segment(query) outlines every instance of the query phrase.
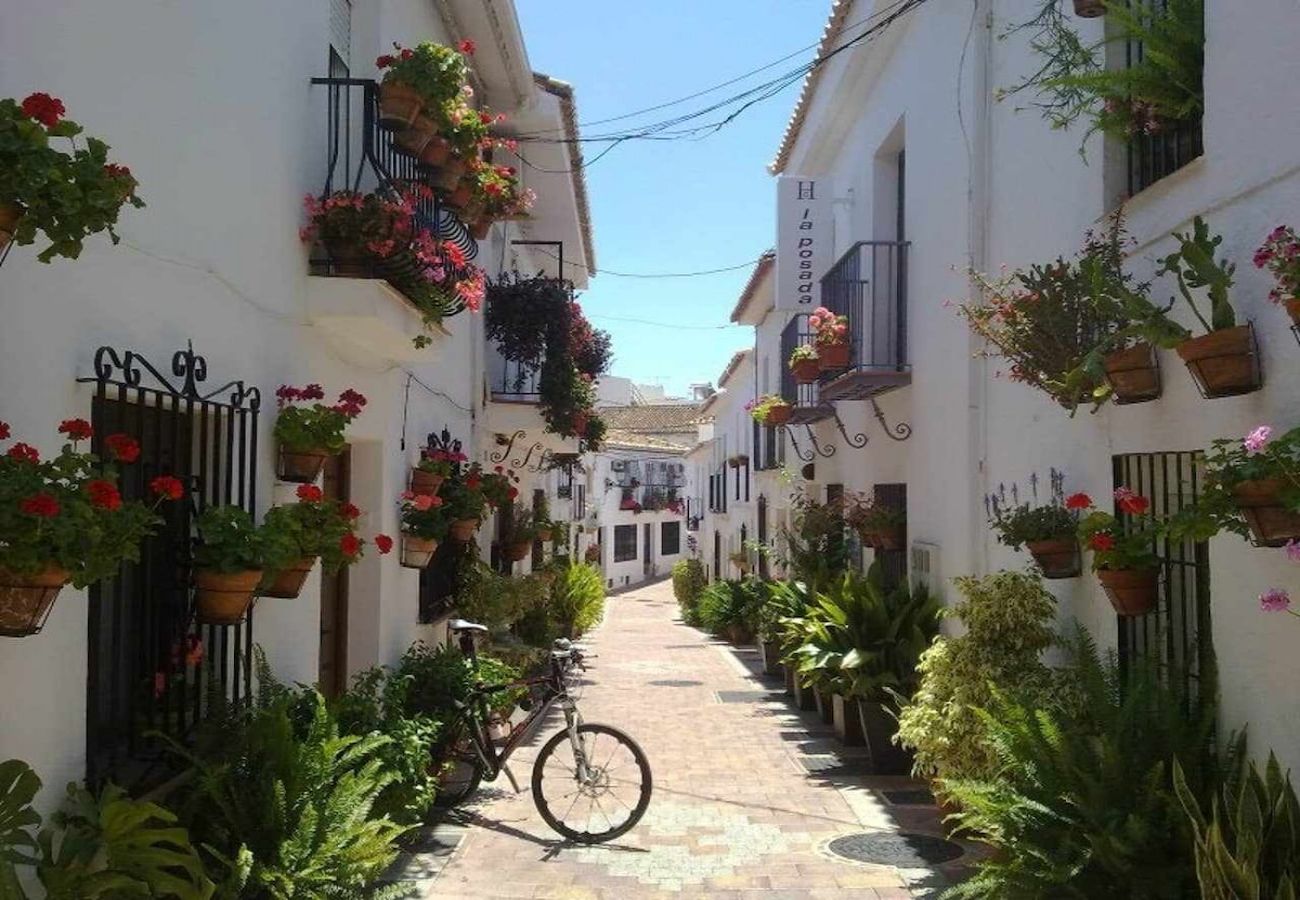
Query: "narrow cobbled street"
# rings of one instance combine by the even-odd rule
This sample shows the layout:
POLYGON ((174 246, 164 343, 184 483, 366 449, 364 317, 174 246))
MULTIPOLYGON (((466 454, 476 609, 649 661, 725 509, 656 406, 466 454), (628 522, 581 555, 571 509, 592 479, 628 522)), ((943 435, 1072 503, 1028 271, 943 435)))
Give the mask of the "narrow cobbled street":
MULTIPOLYGON (((938 814, 929 806, 891 805, 885 792, 906 803, 925 799, 907 779, 868 779, 854 775, 855 752, 842 749, 814 712, 797 713, 784 694, 779 679, 758 675, 756 653, 719 642, 681 623, 669 582, 659 582, 610 598, 606 621, 586 642, 595 654, 579 702, 586 720, 619 726, 640 742, 650 758, 655 782, 652 804, 638 828, 607 846, 583 847, 562 843, 540 818, 526 789, 532 756, 526 747, 512 767, 525 792, 515 795, 505 779, 486 787, 477 804, 459 814, 464 836, 440 873, 424 883, 421 896, 443 898, 616 898, 676 896, 719 898, 904 898, 930 895, 930 889, 948 882, 942 872, 860 864, 836 858, 825 847, 836 836, 887 828, 939 835, 938 814)), ((538 747, 556 728, 551 722, 533 743, 538 747)))

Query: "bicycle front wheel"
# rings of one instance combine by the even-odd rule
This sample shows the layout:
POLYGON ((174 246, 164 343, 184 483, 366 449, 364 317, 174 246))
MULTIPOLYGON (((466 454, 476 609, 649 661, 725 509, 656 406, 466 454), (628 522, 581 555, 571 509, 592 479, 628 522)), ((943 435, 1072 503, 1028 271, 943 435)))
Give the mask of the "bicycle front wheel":
POLYGON ((534 801, 541 816, 551 828, 569 840, 581 843, 599 843, 617 838, 635 826, 644 814, 651 798, 652 778, 646 754, 628 735, 608 725, 585 723, 577 728, 579 746, 575 746, 567 729, 553 736, 542 748, 534 765, 531 784, 534 801))

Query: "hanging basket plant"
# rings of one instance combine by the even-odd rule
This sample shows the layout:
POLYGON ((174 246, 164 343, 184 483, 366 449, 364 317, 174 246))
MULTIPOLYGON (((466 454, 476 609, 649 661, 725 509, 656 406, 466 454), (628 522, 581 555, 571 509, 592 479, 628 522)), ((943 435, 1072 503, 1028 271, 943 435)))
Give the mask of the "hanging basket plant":
POLYGON ((1270 301, 1284 308, 1294 326, 1300 326, 1300 237, 1292 227, 1283 225, 1274 229, 1254 255, 1254 263, 1257 268, 1268 270, 1274 277, 1276 282, 1269 294, 1270 301))
POLYGON ((906 528, 906 510, 883 503, 862 495, 852 495, 845 498, 843 505, 843 522, 857 532, 864 545, 880 550, 895 551, 904 549, 906 528))
POLYGON ((402 494, 399 506, 399 516, 401 531, 401 566, 408 568, 423 569, 430 563, 440 541, 446 537, 452 522, 452 512, 442 496, 408 491, 402 494))
POLYGON ((1105 378, 1115 403, 1121 405, 1141 403, 1157 399, 1161 396, 1160 370, 1154 346, 1148 341, 1139 341, 1128 347, 1108 353, 1103 358, 1105 378))
POLYGON ((1092 568, 1118 615, 1127 617, 1142 616, 1154 611, 1158 598, 1160 561, 1153 550, 1160 532, 1151 513, 1151 501, 1122 486, 1115 493, 1116 504, 1128 521, 1123 522, 1111 513, 1096 509, 1088 495, 1078 494, 1071 498, 1071 505, 1083 513, 1079 523, 1079 538, 1092 553, 1092 568))
MULTIPOLYGON (((140 455, 139 443, 124 434, 109 435, 103 442, 106 452, 103 456, 78 449, 79 443, 92 439, 94 429, 83 419, 65 420, 58 429, 68 440, 56 457, 43 460, 36 448, 24 442, 14 442, 0 458, 0 636, 26 636, 40 632, 62 587, 71 582, 78 589, 117 575, 124 561, 139 561, 141 544, 161 523, 156 511, 160 503, 184 497, 184 486, 171 476, 158 476, 151 481, 149 504, 124 499, 119 489, 118 467, 134 464, 140 455)), ((0 443, 10 440, 10 426, 0 421, 0 443)))
POLYGON ((1261 425, 1239 440, 1217 440, 1206 460, 1208 485, 1199 503, 1202 527, 1196 537, 1203 538, 1221 528, 1247 534, 1260 546, 1279 547, 1300 539, 1300 427, 1277 436, 1268 425, 1261 425))
MULTIPOLYGON (((332 575, 360 561, 366 542, 356 533, 361 511, 352 503, 325 499, 323 491, 315 485, 303 484, 297 490, 298 503, 272 507, 263 519, 265 577, 259 587, 260 596, 291 599, 298 595, 318 559, 325 575, 332 575)), ((375 543, 381 554, 386 553, 385 547, 391 548, 391 541, 385 535, 376 535, 375 543)))
POLYGON ((778 427, 787 424, 793 413, 793 407, 782 397, 778 395, 764 395, 747 404, 746 408, 755 422, 768 427, 778 427))
POLYGON ((199 539, 194 555, 195 617, 199 623, 213 625, 233 625, 242 622, 253 604, 254 594, 263 580, 266 561, 267 532, 255 525, 252 516, 244 509, 234 506, 209 506, 196 520, 199 539))
POLYGON ((849 321, 847 316, 836 314, 826 307, 818 307, 809 317, 808 323, 813 332, 813 342, 816 348, 819 365, 822 370, 838 370, 846 368, 850 365, 849 321))
POLYGON ((788 364, 796 381, 800 383, 812 383, 817 381, 822 371, 816 348, 811 345, 800 345, 792 351, 788 364))
POLYGON ((50 242, 38 255, 39 262, 50 263, 56 256, 77 259, 87 236, 106 231, 114 245, 120 241, 114 229, 123 206, 143 207, 145 203, 136 196, 137 182, 127 167, 108 162, 108 145, 92 136, 78 141, 84 130, 76 123, 64 118, 64 103, 45 93, 33 93, 20 103, 8 98, 0 100, 0 252, 12 241, 21 247, 35 242, 39 232, 50 242), (67 151, 56 149, 54 142, 66 142, 67 151))
POLYGON ((340 394, 335 404, 328 406, 321 402, 326 395, 319 384, 309 384, 302 388, 282 384, 276 392, 279 410, 273 431, 278 443, 277 476, 285 482, 310 483, 317 479, 327 459, 341 452, 346 444, 344 433, 348 425, 360 415, 368 400, 350 387, 340 394))
POLYGON ((1079 522, 1079 510, 1091 505, 1085 495, 1078 495, 1062 500, 1054 489, 1053 502, 1042 506, 1023 504, 1007 509, 1002 509, 997 497, 991 498, 992 517, 990 523, 1000 542, 1016 550, 1027 549, 1046 579, 1064 579, 1077 577, 1081 570, 1081 557, 1078 534, 1079 522))
POLYGON ((393 54, 380 55, 375 66, 384 72, 379 91, 379 122, 382 127, 393 129, 406 129, 416 122, 422 110, 426 110, 435 123, 442 117, 444 104, 460 100, 469 74, 465 53, 449 47, 425 41, 412 48, 404 48, 395 42, 393 54))

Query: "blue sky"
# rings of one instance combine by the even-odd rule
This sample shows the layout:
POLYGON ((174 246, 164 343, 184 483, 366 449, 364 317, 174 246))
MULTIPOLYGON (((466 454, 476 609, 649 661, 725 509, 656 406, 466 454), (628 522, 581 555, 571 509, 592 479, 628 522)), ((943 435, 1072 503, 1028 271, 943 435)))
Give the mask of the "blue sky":
MULTIPOLYGON (((580 122, 595 121, 682 97, 758 67, 818 41, 830 0, 668 0, 659 3, 600 0, 516 0, 533 68, 574 85, 580 122)), ((635 273, 678 272, 720 268, 754 260, 774 242, 775 181, 766 172, 797 97, 798 84, 751 108, 723 130, 702 140, 625 142, 587 169, 598 268, 635 273)), ((715 380, 733 352, 752 342, 751 328, 705 328, 724 324, 751 271, 747 268, 703 277, 647 280, 599 274, 581 299, 594 325, 612 332, 615 352, 614 374, 665 385, 672 393, 684 393, 688 383, 715 380), (663 325, 646 325, 617 319, 641 319, 663 325)), ((789 70, 813 58, 811 49, 754 79, 660 113, 587 131, 639 125, 690 110, 789 70)), ((588 159, 605 145, 586 144, 588 159)))

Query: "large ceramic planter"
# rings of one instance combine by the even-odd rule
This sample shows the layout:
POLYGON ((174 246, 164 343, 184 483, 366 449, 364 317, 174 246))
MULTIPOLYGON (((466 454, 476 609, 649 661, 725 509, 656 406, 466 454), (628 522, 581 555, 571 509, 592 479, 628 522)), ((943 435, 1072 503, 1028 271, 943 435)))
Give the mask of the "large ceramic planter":
POLYGON ((220 625, 234 625, 243 621, 253 602, 253 595, 264 576, 262 570, 251 570, 229 573, 200 569, 194 572, 196 618, 201 624, 220 625))
POLYGON ((811 687, 804 684, 799 677, 797 672, 793 672, 793 693, 796 707, 800 710, 812 710, 816 708, 816 704, 813 691, 811 687))
POLYGON ((423 97, 418 91, 404 84, 392 82, 379 85, 379 123, 382 127, 390 129, 404 129, 413 124, 421 111, 423 104, 423 97))
POLYGON ((1123 404, 1141 403, 1156 399, 1161 395, 1161 383, 1157 357, 1152 345, 1147 342, 1141 342, 1131 347, 1108 354, 1103 361, 1106 380, 1110 386, 1116 403, 1123 404))
POLYGON ((521 541, 505 545, 503 552, 504 557, 511 562, 516 562, 524 560, 530 554, 533 544, 529 541, 521 541))
POLYGON ((1106 11, 1105 0, 1073 0, 1074 11, 1077 16, 1084 18, 1094 18, 1104 16, 1106 11))
POLYGON ((872 773, 878 775, 909 775, 913 765, 913 754, 895 744, 893 739, 898 729, 898 724, 893 712, 880 703, 858 700, 857 705, 864 738, 870 754, 872 773))
POLYGON ((1261 386, 1261 373, 1252 326, 1248 324, 1220 330, 1182 342, 1175 348, 1183 360, 1201 392, 1207 399, 1240 395, 1258 390, 1261 386))
POLYGON ((1027 542, 1026 547, 1046 579, 1064 579, 1077 577, 1081 571, 1081 556, 1077 538, 1070 537, 1039 541, 1027 542))
MULTIPOLYGON (((1291 298, 1283 300, 1283 305, 1292 321, 1296 325, 1300 326, 1300 298, 1291 298)), ((3 248, 3 236, 0 234, 0 248, 3 248)), ((4 227, 2 222, 0 222, 0 230, 4 227)))
POLYGON ((319 476, 327 459, 334 454, 322 449, 313 449, 302 451, 290 450, 280 446, 277 465, 277 475, 279 479, 286 482, 307 484, 315 482, 319 476))
POLYGON ((70 573, 56 566, 50 564, 42 571, 29 575, 22 575, 0 567, 0 636, 21 637, 38 633, 44 624, 60 591, 70 581, 70 573))
POLYGON ((292 599, 298 597, 305 582, 316 562, 316 556, 299 560, 282 570, 268 574, 259 593, 265 597, 292 599))
POLYGON ((788 404, 778 404, 768 408, 767 415, 764 424, 771 427, 779 427, 788 423, 793 413, 793 407, 788 404))
POLYGON ((475 533, 479 526, 479 519, 463 519, 454 521, 450 527, 450 535, 453 540, 462 543, 466 543, 473 540, 475 533))
POLYGON ((1098 570, 1096 574, 1107 596, 1118 615, 1129 617, 1145 615, 1149 613, 1155 608, 1158 596, 1159 569, 1152 568, 1137 570, 1098 570))
POLYGON ((441 475, 425 471, 414 467, 411 472, 408 484, 410 491, 416 494, 429 495, 436 495, 445 478, 441 475))
POLYGON ((436 132, 436 125, 432 120, 423 115, 419 115, 411 125, 398 133, 394 140, 395 147, 406 154, 417 157, 421 156, 425 148, 434 137, 436 132))
POLYGON ((837 738, 846 746, 862 746, 865 742, 857 701, 836 694, 831 697, 832 705, 832 724, 837 738))
POLYGON ((25 213, 23 207, 15 203, 0 202, 0 250, 4 249, 12 240, 19 222, 25 213))
POLYGON ((1231 487, 1234 501, 1248 525, 1257 544, 1268 547, 1280 547, 1294 539, 1300 539, 1300 515, 1284 505, 1280 496, 1285 487, 1285 483, 1277 479, 1266 479, 1240 482, 1231 487))
POLYGON ((832 695, 821 688, 814 687, 812 691, 814 699, 814 706, 823 723, 828 724, 833 724, 833 718, 832 695))
POLYGON ((777 675, 781 674, 780 650, 778 642, 773 641, 759 641, 758 646, 764 673, 768 675, 777 675))
POLYGON ((793 375, 796 381, 800 383, 811 383, 817 381, 821 372, 821 363, 816 359, 802 359, 792 364, 791 369, 793 375))
POLYGON ((850 363, 850 345, 846 342, 833 344, 819 344, 817 348, 819 366, 824 370, 846 369, 850 363))
POLYGON ((437 539, 427 538, 421 538, 415 535, 403 534, 402 538, 400 563, 403 567, 415 569, 422 569, 427 567, 435 554, 438 544, 437 539))

